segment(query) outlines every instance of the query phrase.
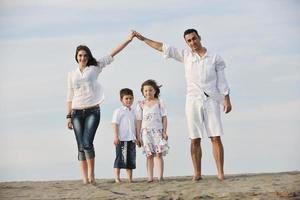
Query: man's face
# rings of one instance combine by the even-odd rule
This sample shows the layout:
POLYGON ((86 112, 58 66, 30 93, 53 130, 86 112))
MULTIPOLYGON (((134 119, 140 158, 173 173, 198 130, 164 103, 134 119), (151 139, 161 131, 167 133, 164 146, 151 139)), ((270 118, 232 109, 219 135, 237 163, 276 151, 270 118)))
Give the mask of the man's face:
POLYGON ((196 36, 198 35, 194 32, 191 33, 186 35, 185 36, 185 40, 188 45, 191 49, 193 51, 197 51, 201 49, 202 47, 199 36, 196 36))

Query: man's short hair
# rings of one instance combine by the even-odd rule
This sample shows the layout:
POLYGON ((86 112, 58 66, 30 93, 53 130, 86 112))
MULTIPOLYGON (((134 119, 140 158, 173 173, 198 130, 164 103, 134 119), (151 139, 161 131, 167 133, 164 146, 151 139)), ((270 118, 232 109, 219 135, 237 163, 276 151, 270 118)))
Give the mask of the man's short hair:
POLYGON ((120 97, 121 101, 122 99, 125 95, 131 95, 133 98, 134 94, 133 96, 133 91, 130 89, 128 88, 124 88, 120 90, 120 97))
POLYGON ((184 33, 183 37, 184 35, 184 39, 186 35, 191 33, 195 32, 197 36, 201 39, 201 37, 198 33, 197 30, 193 29, 188 29, 184 31, 184 33))

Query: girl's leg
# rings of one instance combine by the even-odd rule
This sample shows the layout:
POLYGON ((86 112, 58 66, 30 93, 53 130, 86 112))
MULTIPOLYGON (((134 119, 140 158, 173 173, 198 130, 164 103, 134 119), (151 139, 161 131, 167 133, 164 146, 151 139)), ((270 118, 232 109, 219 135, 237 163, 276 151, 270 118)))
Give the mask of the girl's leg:
POLYGON ((121 182, 120 177, 120 168, 115 168, 115 181, 116 183, 120 183, 121 182))
POLYGON ((132 181, 132 169, 126 169, 127 174, 128 178, 128 182, 131 183, 132 181))
POLYGON ((83 183, 86 184, 88 183, 88 172, 87 161, 85 160, 81 161, 80 160, 80 165, 82 177, 83 183))
POLYGON ((164 161, 161 153, 160 153, 156 155, 155 158, 155 159, 157 163, 158 175, 158 179, 159 181, 163 180, 164 166, 164 161))
POLYGON ((154 166, 153 157, 154 156, 150 155, 148 156, 147 157, 147 170, 148 178, 148 182, 152 182, 153 180, 153 168, 154 166))

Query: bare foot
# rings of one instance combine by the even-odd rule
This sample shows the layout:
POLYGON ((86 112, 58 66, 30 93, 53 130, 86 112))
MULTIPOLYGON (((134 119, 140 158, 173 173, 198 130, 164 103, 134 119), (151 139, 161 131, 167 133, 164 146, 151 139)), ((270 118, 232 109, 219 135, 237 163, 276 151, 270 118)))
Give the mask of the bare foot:
POLYGON ((115 178, 115 183, 121 183, 121 179, 117 178, 116 180, 115 178))
POLYGON ((196 181, 194 182, 202 180, 202 177, 200 176, 194 176, 192 179, 192 181, 196 181))
POLYGON ((86 185, 89 183, 88 179, 83 179, 83 184, 86 185))
POLYGON ((152 183, 153 181, 153 179, 151 179, 146 182, 148 183, 152 183))
POLYGON ((218 175, 218 179, 221 181, 223 181, 225 179, 224 175, 218 175))
POLYGON ((89 178, 88 182, 93 185, 95 185, 96 181, 95 183, 95 177, 94 176, 90 178, 89 178))

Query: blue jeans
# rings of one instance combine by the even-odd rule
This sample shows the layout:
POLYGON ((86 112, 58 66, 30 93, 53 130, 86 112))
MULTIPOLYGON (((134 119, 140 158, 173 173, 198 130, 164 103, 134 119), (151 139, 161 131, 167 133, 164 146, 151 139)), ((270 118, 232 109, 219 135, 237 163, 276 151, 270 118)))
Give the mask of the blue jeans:
POLYGON ((76 138, 78 149, 78 160, 80 161, 88 159, 93 159, 95 156, 95 152, 93 144, 93 142, 100 120, 100 108, 97 106, 91 108, 79 110, 75 109, 72 110, 72 123, 76 138))

